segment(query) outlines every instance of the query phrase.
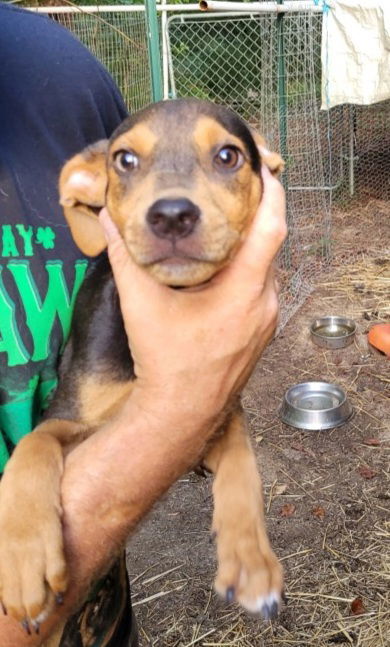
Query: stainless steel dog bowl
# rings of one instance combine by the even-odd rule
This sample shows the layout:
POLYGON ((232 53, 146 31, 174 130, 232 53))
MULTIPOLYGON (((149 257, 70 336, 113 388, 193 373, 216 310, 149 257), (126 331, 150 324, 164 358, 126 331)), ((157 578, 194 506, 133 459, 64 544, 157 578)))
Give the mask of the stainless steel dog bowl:
POLYGON ((356 323, 351 319, 338 316, 328 316, 319 318, 312 322, 310 329, 311 337, 314 343, 323 348, 330 349, 336 349, 343 348, 351 344, 354 338, 356 330, 356 323))
POLYGON ((306 382, 291 387, 285 394, 283 403, 280 411, 280 415, 283 422, 289 425, 300 429, 313 430, 324 430, 340 426, 348 420, 352 414, 352 408, 348 401, 344 392, 339 386, 324 382, 306 382))

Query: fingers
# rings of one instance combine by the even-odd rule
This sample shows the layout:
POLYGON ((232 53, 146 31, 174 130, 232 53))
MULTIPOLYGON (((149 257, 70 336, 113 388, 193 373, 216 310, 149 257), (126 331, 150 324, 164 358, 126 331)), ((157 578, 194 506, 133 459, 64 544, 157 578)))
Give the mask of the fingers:
POLYGON ((102 209, 99 217, 107 240, 108 254, 120 298, 123 316, 127 322, 132 321, 136 322, 139 317, 145 319, 148 315, 148 307, 153 305, 153 312, 155 312, 158 302, 163 291, 165 299, 170 291, 159 283, 133 261, 117 228, 111 219, 106 209, 102 209), (132 289, 134 285, 138 286, 136 290, 132 289))
POLYGON ((107 210, 103 209, 100 214, 99 218, 105 234, 108 246, 108 254, 117 285, 124 289, 128 284, 128 278, 127 273, 134 273, 137 279, 145 275, 132 260, 129 254, 116 226, 110 217, 107 210))
MULTIPOLYGON (((285 197, 283 187, 278 181, 264 164, 261 170, 264 188, 262 200, 253 222, 247 239, 232 262, 213 279, 211 288, 218 288, 222 299, 227 291, 231 299, 243 297, 246 289, 251 294, 267 283, 267 277, 273 262, 286 236, 287 231, 285 216, 285 197)), ((103 209, 99 217, 107 239, 109 257, 120 297, 123 316, 127 325, 139 323, 150 315, 155 317, 159 306, 166 312, 169 307, 173 308, 182 299, 180 295, 161 285, 131 259, 124 242, 106 209, 103 209), (132 285, 137 285, 137 290, 131 290, 131 298, 126 298, 132 285)), ((197 299, 199 304, 207 295, 198 294, 197 299)), ((190 301, 187 293, 186 302, 190 301)))
POLYGON ((287 234, 285 214, 285 196, 283 187, 277 179, 273 176, 264 164, 261 171, 264 189, 261 202, 247 238, 227 271, 230 275, 230 280, 234 280, 241 286, 250 285, 254 282, 258 284, 264 283, 271 266, 287 234))

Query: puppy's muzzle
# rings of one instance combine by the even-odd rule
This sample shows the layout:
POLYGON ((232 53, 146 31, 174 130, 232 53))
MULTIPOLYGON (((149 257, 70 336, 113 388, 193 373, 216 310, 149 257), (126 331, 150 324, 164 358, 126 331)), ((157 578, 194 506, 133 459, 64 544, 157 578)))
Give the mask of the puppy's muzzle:
POLYGON ((200 210, 193 202, 186 198, 179 198, 171 199, 167 198, 157 200, 149 209, 146 216, 146 220, 153 234, 159 238, 169 239, 173 242, 177 239, 187 237, 193 232, 200 217, 200 210))

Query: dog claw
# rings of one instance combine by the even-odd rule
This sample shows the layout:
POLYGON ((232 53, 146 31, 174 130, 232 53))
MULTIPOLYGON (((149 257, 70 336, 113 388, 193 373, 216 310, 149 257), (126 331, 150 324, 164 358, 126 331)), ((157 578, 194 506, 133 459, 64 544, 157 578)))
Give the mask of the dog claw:
POLYGON ((5 616, 9 614, 8 613, 7 609, 3 603, 2 601, 1 604, 2 611, 5 616))
POLYGON ((55 600, 57 605, 62 605, 64 600, 64 594, 62 593, 57 593, 55 596, 55 600))
POLYGON ((31 629, 29 623, 27 619, 25 619, 20 623, 25 632, 29 635, 31 635, 31 629))
POLYGON ((229 587, 226 592, 226 600, 228 604, 232 603, 234 601, 235 597, 235 591, 234 587, 229 587))
POLYGON ((274 601, 271 606, 270 611, 270 619, 273 620, 278 616, 279 608, 278 602, 274 601))
POLYGON ((270 618, 269 612, 269 608, 267 604, 264 604, 262 607, 260 612, 265 622, 268 622, 270 618))
POLYGON ((36 634, 39 635, 40 631, 40 623, 36 621, 32 620, 34 621, 31 621, 31 624, 36 634))
POLYGON ((272 599, 265 603, 264 603, 261 609, 261 614, 266 622, 273 620, 278 616, 279 609, 279 605, 277 601, 272 599))
POLYGON ((256 614, 260 614, 266 622, 267 622, 276 618, 279 612, 280 604, 280 594, 275 591, 265 596, 260 596, 254 600, 245 599, 245 600, 239 598, 239 602, 250 612, 256 614))

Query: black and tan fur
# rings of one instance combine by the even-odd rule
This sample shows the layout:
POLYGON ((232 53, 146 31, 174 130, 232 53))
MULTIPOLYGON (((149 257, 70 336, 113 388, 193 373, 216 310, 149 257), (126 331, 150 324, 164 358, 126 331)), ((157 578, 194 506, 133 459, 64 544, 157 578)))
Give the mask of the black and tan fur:
MULTIPOLYGON (((91 256, 100 255, 81 288, 75 310, 71 334, 61 362, 59 387, 42 423, 18 445, 7 467, 0 491, 0 520, 2 537, 17 544, 21 554, 28 543, 28 533, 47 523, 49 528, 46 571, 35 573, 34 586, 24 587, 25 571, 30 572, 34 562, 30 554, 12 566, 4 564, 5 543, 0 540, 0 596, 8 611, 18 619, 42 619, 47 603, 47 586, 54 595, 67 589, 67 574, 62 549, 60 486, 64 451, 85 438, 111 417, 130 392, 135 378, 133 364, 120 312, 117 292, 106 253, 102 253, 106 245, 97 216, 99 209, 106 205, 134 260, 159 281, 173 287, 190 287, 207 281, 231 259, 243 240, 260 201, 262 190, 258 144, 265 145, 233 112, 210 103, 193 100, 178 100, 154 105, 125 120, 108 141, 98 142, 70 160, 63 169, 60 180, 60 197, 73 237, 82 251, 91 256), (34 504, 34 523, 18 516, 22 484, 33 473, 24 511, 34 504), (156 206, 168 202, 193 206, 172 219, 168 221, 156 206), (138 161, 132 169, 127 166, 134 158, 138 161)), ((282 570, 270 546, 265 530, 260 479, 239 405, 234 412, 227 414, 222 433, 217 435, 204 459, 204 465, 215 474, 213 529, 217 535, 218 571, 215 585, 218 592, 229 600, 235 599, 251 612, 260 612, 267 618, 277 613, 282 589, 282 570)), ((274 173, 282 169, 282 161, 277 154, 269 153, 262 157, 274 173)))

